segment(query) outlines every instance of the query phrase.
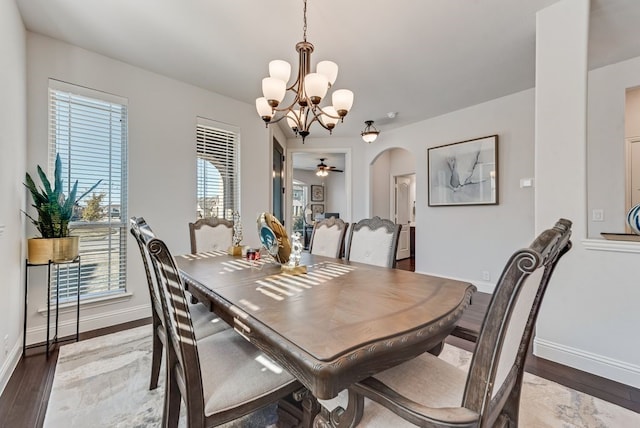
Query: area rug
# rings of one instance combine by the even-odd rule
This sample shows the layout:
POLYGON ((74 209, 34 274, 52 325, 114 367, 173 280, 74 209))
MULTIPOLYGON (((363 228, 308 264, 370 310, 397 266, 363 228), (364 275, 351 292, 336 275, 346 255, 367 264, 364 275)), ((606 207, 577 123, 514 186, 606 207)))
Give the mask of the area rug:
MULTIPOLYGON (((67 345, 61 347, 44 425, 45 428, 124 427, 156 427, 160 425, 162 412, 163 390, 162 384, 154 391, 148 391, 151 359, 151 326, 144 326, 129 330, 67 345)), ((558 427, 606 428, 619 427, 640 427, 640 414, 530 374, 525 374, 522 396, 520 426, 525 428, 558 427)), ((446 344, 440 357, 461 368, 469 365, 471 353, 446 344)), ((238 421, 224 427, 245 427, 250 425, 245 421, 238 421)), ((186 426, 183 416, 180 426, 186 426)))

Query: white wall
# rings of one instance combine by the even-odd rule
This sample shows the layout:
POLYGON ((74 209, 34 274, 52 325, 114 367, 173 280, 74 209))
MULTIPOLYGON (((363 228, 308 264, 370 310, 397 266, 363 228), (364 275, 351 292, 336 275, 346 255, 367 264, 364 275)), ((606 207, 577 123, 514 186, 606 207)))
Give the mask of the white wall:
POLYGON ((26 191, 23 185, 25 165, 27 132, 26 109, 26 34, 17 8, 13 0, 0 0, 0 66, 1 74, 0 85, 3 101, 0 105, 0 198, 0 270, 2 273, 0 307, 0 394, 5 387, 22 352, 22 314, 24 291, 24 272, 25 246, 23 237, 24 233, 24 219, 20 210, 24 209, 26 191))
MULTIPOLYGON (((601 240, 588 240, 586 215, 587 163, 586 155, 587 103, 587 53, 589 0, 564 0, 539 12, 537 21, 536 148, 537 191, 536 196, 536 230, 541 231, 561 216, 573 220, 573 248, 560 263, 549 286, 537 326, 534 350, 539 356, 636 387, 640 387, 640 341, 626 339, 637 337, 637 327, 640 323, 640 313, 637 309, 640 293, 637 277, 638 254, 608 250, 601 240)), ((624 92, 610 96, 619 98, 619 124, 622 132, 624 92)), ((621 167, 619 163, 602 163, 599 168, 609 170, 621 167)), ((591 73, 590 79, 599 74, 591 73)))
MULTIPOLYGON (((640 137, 640 87, 637 86, 630 88, 626 91, 625 114, 625 138, 640 137)), ((640 85, 640 78, 638 78, 638 85, 640 85)))
MULTIPOLYGON (((600 232, 610 232, 621 233, 625 231, 626 222, 625 194, 625 89, 640 85, 640 57, 638 57, 590 71, 588 77, 588 142, 587 146, 588 198, 588 237, 600 238, 600 232), (592 209, 604 209, 604 222, 595 222, 591 220, 592 209)), ((628 132, 632 134, 638 132, 636 128, 629 126, 628 132)), ((640 125, 640 121, 636 121, 636 127, 640 125)))
MULTIPOLYGON (((241 209, 245 245, 258 246, 258 235, 246 232, 255 231, 256 213, 271 210, 270 197, 270 170, 271 145, 268 131, 256 116, 254 107, 184 83, 179 82, 37 34, 28 33, 27 43, 28 61, 28 121, 29 125, 28 170, 34 172, 36 164, 47 165, 47 91, 48 77, 118 95, 128 99, 129 125, 129 216, 143 216, 175 254, 189 252, 188 221, 194 221, 196 166, 195 131, 196 117, 200 116, 239 127, 241 144, 241 209)), ((148 293, 139 253, 131 236, 128 244, 127 289, 134 296, 105 306, 82 307, 81 330, 89 330, 131 320, 150 316, 148 293)), ((45 318, 34 311, 46 305, 44 281, 32 281, 29 314, 28 342, 43 340, 45 318)), ((64 314, 61 323, 69 333, 70 314, 64 314)))
POLYGON ((371 189, 375 189, 370 193, 371 217, 376 216, 383 218, 390 218, 390 182, 391 172, 390 174, 391 153, 392 149, 379 154, 372 164, 370 170, 371 189))
MULTIPOLYGON (((533 177, 533 154, 534 90, 528 90, 401 128, 387 131, 374 143, 369 146, 368 159, 370 163, 380 152, 390 148, 405 148, 415 161, 416 183, 416 271, 471 281, 483 291, 491 292, 507 259, 514 250, 529 244, 533 237, 533 188, 519 188, 519 178, 533 177), (481 206, 427 207, 427 148, 485 136, 499 134, 499 206, 481 206), (490 281, 482 281, 482 271, 489 271, 490 281)), ((354 193, 359 191, 356 186, 354 193)))

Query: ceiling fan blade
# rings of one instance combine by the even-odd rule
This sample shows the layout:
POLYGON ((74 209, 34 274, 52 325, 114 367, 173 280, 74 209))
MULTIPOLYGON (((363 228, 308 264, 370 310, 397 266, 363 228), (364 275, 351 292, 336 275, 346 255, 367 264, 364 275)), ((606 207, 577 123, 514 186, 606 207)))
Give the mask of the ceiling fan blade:
POLYGON ((344 172, 343 170, 337 169, 334 167, 329 167, 328 170, 332 172, 344 172))

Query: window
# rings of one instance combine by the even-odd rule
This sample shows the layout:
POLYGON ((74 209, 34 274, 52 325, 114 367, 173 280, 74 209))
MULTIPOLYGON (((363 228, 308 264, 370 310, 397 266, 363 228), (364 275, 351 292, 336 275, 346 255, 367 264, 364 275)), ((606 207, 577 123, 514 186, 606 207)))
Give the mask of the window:
POLYGON ((292 216, 293 222, 292 233, 298 232, 304 237, 304 225, 310 221, 310 217, 305 218, 306 213, 305 211, 309 208, 308 203, 308 186, 302 182, 294 179, 292 184, 292 216))
MULTIPOLYGON (((81 275, 80 288, 81 299, 125 291, 126 269, 127 213, 127 101, 123 98, 57 81, 49 80, 49 169, 53 172, 56 154, 60 155, 63 167, 62 175, 67 195, 75 181, 78 180, 78 196, 102 179, 100 184, 91 194, 84 197, 78 204, 70 226, 70 234, 80 236, 81 275)), ((76 299, 78 287, 75 266, 61 267, 58 286, 60 300, 76 299)), ((57 280, 53 277, 52 284, 57 280)))
POLYGON ((197 197, 196 218, 217 217, 233 220, 233 212, 239 210, 239 131, 232 126, 202 118, 198 118, 196 131, 197 147, 197 197))

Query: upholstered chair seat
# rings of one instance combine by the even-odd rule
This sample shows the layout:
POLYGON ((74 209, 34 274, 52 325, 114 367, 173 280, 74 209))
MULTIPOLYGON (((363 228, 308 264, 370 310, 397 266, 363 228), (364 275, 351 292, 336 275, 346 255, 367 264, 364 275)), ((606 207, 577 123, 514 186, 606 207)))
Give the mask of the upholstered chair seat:
POLYGON ((224 413, 226 409, 238 409, 253 402, 257 396, 284 388, 288 385, 295 383, 293 376, 281 368, 245 339, 234 331, 230 330, 225 332, 207 337, 198 341, 198 353, 202 375, 203 395, 205 406, 205 416, 224 413))
MULTIPOLYGON (((424 353, 418 357, 376 375, 374 379, 379 380, 393 390, 402 392, 403 396, 419 404, 433 409, 446 408, 457 408, 461 407, 465 384, 467 377, 467 372, 456 367, 429 353, 424 353), (419 373, 428 373, 428 376, 420 376, 419 373)), ((392 427, 397 428, 412 427, 416 426, 371 400, 365 400, 363 416, 358 426, 370 428, 385 428, 392 427)), ((347 408, 348 398, 346 389, 336 399, 320 401, 327 409, 332 410, 338 406, 347 408)))

